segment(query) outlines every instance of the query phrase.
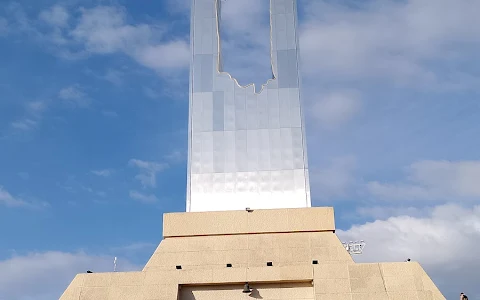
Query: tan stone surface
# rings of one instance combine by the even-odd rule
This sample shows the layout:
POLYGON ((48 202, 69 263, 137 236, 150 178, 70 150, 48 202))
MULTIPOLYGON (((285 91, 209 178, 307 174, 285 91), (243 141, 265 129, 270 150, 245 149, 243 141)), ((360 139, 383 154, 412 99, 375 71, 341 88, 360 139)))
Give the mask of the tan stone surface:
POLYGON ((109 289, 108 287, 83 287, 80 292, 79 299, 84 300, 96 300, 103 299, 107 300, 108 299, 109 289))
POLYGON ((252 284, 251 287, 253 291, 251 295, 242 293, 243 285, 227 285, 205 286, 186 286, 181 288, 179 295, 179 300, 213 300, 211 299, 228 300, 260 299, 269 300, 314 300, 313 286, 309 283, 298 282, 296 283, 281 283, 259 284, 252 284))
POLYGON ((109 294, 108 299, 111 300, 143 300, 143 290, 142 286, 131 285, 129 286, 114 286, 109 289, 109 294))
POLYGON ((375 263, 371 264, 355 264, 349 265, 349 276, 352 278, 357 278, 376 277, 380 277, 382 276, 379 264, 375 263))
POLYGON ((251 212, 241 211, 205 212, 177 213, 164 214, 163 234, 164 238, 177 237, 215 235, 230 235, 235 234, 297 232, 314 231, 335 231, 333 207, 323 207, 321 208, 303 208, 287 209, 255 210, 251 212))
POLYGON ((224 268, 228 262, 235 267, 263 267, 270 261, 276 266, 284 266, 293 264, 309 265, 314 261, 336 263, 342 262, 347 263, 354 263, 351 257, 345 250, 336 235, 332 232, 293 232, 291 233, 282 233, 262 234, 215 236, 172 238, 162 241, 161 246, 166 245, 165 249, 160 246, 145 266, 144 271, 150 270, 155 271, 175 269, 176 264, 189 269, 201 267, 216 268, 224 268))
POLYGON ((111 286, 112 280, 112 273, 101 273, 103 274, 97 273, 88 274, 88 276, 85 276, 84 282, 83 286, 88 287, 107 287, 111 286))
POLYGON ((228 212, 173 214, 166 214, 164 227, 169 235, 181 237, 169 237, 163 240, 141 272, 80 274, 75 277, 60 299, 65 300, 152 300, 253 299, 242 292, 244 282, 249 282, 256 290, 257 299, 274 300, 286 299, 293 300, 331 299, 364 300, 388 299, 441 300, 445 299, 419 264, 412 262, 356 264, 333 231, 333 209, 313 209, 298 209, 228 212), (244 224, 232 224, 232 220, 244 224), (273 266, 267 266, 267 262, 272 262, 273 266), (226 267, 227 263, 232 264, 231 268, 226 267), (181 271, 175 268, 181 264, 181 271), (314 259, 319 264, 311 264, 314 259))
POLYGON ((417 296, 419 300, 427 300, 440 299, 439 297, 435 298, 432 291, 417 291, 417 296))
POLYGON ((423 285, 421 279, 417 277, 411 276, 394 276, 396 277, 388 276, 384 276, 385 287, 388 292, 414 291, 419 291, 423 290, 423 285))
MULTIPOLYGON (((374 292, 364 293, 353 293, 351 294, 352 298, 352 300, 382 300, 389 299, 388 296, 387 292, 383 291, 372 291, 374 292)), ((408 299, 403 299, 406 300, 408 299)))
POLYGON ((316 265, 314 267, 314 278, 317 279, 329 279, 327 278, 335 279, 339 278, 344 279, 348 279, 350 278, 349 273, 349 265, 347 264, 330 264, 324 263, 326 264, 322 264, 316 265))
POLYGON ((128 273, 112 273, 111 278, 112 286, 139 286, 143 285, 145 277, 145 273, 143 272, 130 272, 128 273))
POLYGON ((76 300, 81 299, 80 296, 82 289, 81 287, 68 287, 66 291, 63 294, 60 299, 65 300, 76 300))
POLYGON ((347 278, 337 278, 333 279, 330 278, 326 279, 314 279, 315 294, 325 294, 346 293, 350 293, 351 291, 350 280, 347 278))
POLYGON ((76 287, 80 287, 84 286, 85 278, 86 278, 85 274, 77 274, 70 284, 70 287, 74 288, 76 287))
POLYGON ((214 269, 212 273, 212 282, 217 282, 215 283, 222 282, 232 283, 235 282, 247 282, 247 268, 220 268, 218 269, 214 269))
POLYGON ((414 276, 416 275, 416 271, 417 263, 413 262, 403 264, 395 263, 381 263, 380 266, 383 275, 387 277, 390 276, 394 277, 409 276, 414 276))
POLYGON ((350 277, 350 281, 351 291, 354 293, 369 293, 377 291, 385 291, 385 287, 383 279, 381 276, 371 276, 373 277, 351 278, 350 277))
POLYGON ((333 300, 331 299, 340 300, 352 300, 352 297, 350 293, 336 293, 332 294, 316 294, 315 297, 316 300, 333 300))
POLYGON ((388 299, 393 300, 406 300, 404 299, 413 300, 418 300, 417 292, 415 291, 402 291, 392 292, 388 291, 387 294, 388 295, 388 299))
POLYGON ((142 286, 142 295, 143 299, 148 300, 162 298, 166 297, 167 293, 167 285, 159 284, 153 284, 151 285, 146 285, 142 286))

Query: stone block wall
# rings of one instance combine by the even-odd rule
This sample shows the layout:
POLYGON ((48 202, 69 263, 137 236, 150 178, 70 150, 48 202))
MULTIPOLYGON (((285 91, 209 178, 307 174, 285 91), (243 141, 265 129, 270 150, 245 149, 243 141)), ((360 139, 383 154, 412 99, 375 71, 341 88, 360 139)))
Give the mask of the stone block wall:
POLYGON ((142 271, 138 272, 97 273, 77 275, 60 299, 67 300, 191 300, 214 299, 218 300, 253 299, 276 300, 286 299, 295 300, 322 300, 326 299, 371 300, 379 299, 400 300, 441 300, 445 299, 420 265, 414 262, 356 264, 335 234, 332 208, 270 210, 250 212, 243 211, 204 213, 171 214, 165 217, 164 238, 142 271), (254 291, 250 294, 242 293, 243 286, 247 281, 254 291))

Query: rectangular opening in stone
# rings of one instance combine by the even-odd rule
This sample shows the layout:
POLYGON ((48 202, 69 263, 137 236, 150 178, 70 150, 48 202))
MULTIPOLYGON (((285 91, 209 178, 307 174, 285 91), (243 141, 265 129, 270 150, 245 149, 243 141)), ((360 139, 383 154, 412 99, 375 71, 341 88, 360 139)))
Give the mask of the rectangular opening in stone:
POLYGON ((244 299, 283 300, 311 300, 315 299, 313 286, 311 282, 292 282, 290 283, 249 283, 252 292, 248 294, 243 293, 244 285, 242 284, 222 285, 200 286, 181 286, 178 300, 231 300, 244 299))

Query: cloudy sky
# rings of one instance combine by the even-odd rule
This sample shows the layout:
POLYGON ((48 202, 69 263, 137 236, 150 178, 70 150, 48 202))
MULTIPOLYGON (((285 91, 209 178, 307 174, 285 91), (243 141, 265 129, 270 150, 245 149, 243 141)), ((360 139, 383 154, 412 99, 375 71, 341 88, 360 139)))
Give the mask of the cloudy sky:
MULTIPOLYGON (((107 271, 113 269, 113 256, 119 256, 119 270, 141 269, 161 239, 162 213, 185 210, 189 45, 189 0, 134 1, 120 0, 2 0, 0 12, 0 299, 23 300, 51 300, 59 296, 76 273, 88 270, 107 271)), ((314 206, 335 206, 338 235, 344 240, 366 239, 365 253, 356 261, 402 261, 409 258, 420 262, 449 299, 464 291, 472 300, 480 299, 478 246, 480 242, 480 37, 480 0, 299 0, 303 83, 313 200, 314 206)), ((224 4, 222 32, 225 69, 243 84, 264 82, 269 78, 268 0, 229 0, 224 4)))

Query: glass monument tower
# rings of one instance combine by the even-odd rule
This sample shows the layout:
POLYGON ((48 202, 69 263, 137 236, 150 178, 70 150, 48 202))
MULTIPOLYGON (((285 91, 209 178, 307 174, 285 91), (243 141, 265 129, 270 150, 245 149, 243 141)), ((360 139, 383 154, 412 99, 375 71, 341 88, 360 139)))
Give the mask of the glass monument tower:
POLYGON ((187 212, 256 209, 264 209, 310 207, 311 203, 304 124, 301 103, 301 85, 299 71, 299 54, 297 30, 297 13, 296 0, 270 0, 271 52, 272 77, 256 92, 254 85, 240 86, 235 78, 222 70, 221 43, 219 31, 221 6, 222 0, 192 0, 191 25, 191 50, 192 56, 190 72, 188 153, 187 212))

